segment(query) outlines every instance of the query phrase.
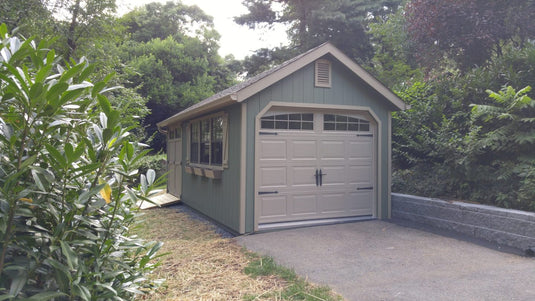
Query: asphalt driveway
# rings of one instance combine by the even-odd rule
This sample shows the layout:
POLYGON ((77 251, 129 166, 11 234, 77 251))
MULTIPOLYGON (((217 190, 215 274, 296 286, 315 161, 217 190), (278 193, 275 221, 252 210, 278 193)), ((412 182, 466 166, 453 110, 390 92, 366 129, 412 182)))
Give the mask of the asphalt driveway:
POLYGON ((528 301, 535 300, 535 259, 502 252, 465 241, 391 223, 377 220, 372 221, 293 229, 236 237, 236 241, 250 250, 273 257, 278 263, 292 268, 300 275, 315 283, 327 285, 348 300, 523 300, 528 301))

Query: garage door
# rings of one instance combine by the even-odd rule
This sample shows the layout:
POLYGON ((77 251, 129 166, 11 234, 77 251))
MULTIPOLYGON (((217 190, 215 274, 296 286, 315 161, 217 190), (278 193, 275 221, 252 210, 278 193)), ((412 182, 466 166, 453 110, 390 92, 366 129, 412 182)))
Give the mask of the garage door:
POLYGON ((375 190, 374 149, 373 125, 362 115, 307 113, 269 112, 261 118, 261 127, 258 134, 257 157, 257 199, 259 224, 270 223, 373 215, 375 190))

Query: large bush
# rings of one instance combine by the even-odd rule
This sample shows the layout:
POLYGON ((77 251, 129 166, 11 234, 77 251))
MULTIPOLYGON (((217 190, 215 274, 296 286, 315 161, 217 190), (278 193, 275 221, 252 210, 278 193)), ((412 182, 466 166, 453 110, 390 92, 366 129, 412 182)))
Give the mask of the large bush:
POLYGON ((133 224, 136 213, 135 204, 138 199, 146 199, 156 181, 153 170, 142 176, 138 189, 128 188, 138 173, 130 167, 146 154, 137 143, 129 140, 129 130, 121 127, 121 112, 113 108, 105 95, 108 77, 102 82, 90 83, 92 67, 83 59, 78 62, 71 61, 64 66, 59 64, 60 60, 43 42, 38 45, 31 39, 23 40, 8 35, 6 25, 1 25, 0 31, 0 300, 26 298, 30 300, 116 300, 129 299, 151 285, 144 276, 153 267, 148 263, 160 247, 160 243, 148 243, 128 235, 129 226, 133 224))
POLYGON ((455 198, 512 208, 535 211, 535 160, 532 149, 535 142, 535 102, 528 96, 531 92, 529 86, 535 85, 535 46, 527 46, 522 49, 508 48, 501 57, 497 57, 486 67, 476 68, 464 74, 451 74, 439 75, 403 88, 396 92, 413 107, 406 111, 396 113, 393 119, 393 191, 436 197, 455 198))

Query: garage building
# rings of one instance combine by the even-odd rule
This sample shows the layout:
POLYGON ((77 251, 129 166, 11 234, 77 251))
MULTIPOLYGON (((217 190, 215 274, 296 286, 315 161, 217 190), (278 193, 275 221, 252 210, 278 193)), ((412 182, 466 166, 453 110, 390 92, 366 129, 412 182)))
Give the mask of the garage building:
POLYGON ((325 43, 274 68, 216 94, 158 123, 158 127, 167 133, 168 169, 168 192, 180 198, 183 202, 237 233, 248 233, 271 228, 329 223, 364 219, 385 218, 390 217, 391 155, 391 112, 405 109, 406 105, 393 93, 367 72, 330 43, 325 43))

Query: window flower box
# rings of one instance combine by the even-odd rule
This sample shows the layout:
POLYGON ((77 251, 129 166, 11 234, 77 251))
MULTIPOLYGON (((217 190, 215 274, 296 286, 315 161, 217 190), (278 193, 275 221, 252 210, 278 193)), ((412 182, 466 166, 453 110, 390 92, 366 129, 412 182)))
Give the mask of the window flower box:
POLYGON ((185 172, 189 174, 193 174, 193 168, 190 166, 185 166, 185 172))
POLYGON ((222 171, 221 170, 205 169, 204 170, 204 176, 208 178, 215 179, 221 179, 222 173, 222 171))
POLYGON ((203 170, 202 168, 198 167, 193 167, 193 173, 198 176, 202 176, 204 175, 203 170))

